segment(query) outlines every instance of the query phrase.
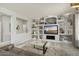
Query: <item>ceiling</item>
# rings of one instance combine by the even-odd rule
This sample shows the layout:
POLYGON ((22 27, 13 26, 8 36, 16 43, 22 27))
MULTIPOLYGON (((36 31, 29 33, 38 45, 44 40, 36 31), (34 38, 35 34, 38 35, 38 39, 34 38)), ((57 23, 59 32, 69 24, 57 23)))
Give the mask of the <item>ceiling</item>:
POLYGON ((67 12, 71 11, 70 4, 68 3, 0 3, 0 7, 4 7, 17 13, 21 15, 22 16, 32 19, 37 18, 39 18, 43 16, 54 16, 66 13, 67 12))

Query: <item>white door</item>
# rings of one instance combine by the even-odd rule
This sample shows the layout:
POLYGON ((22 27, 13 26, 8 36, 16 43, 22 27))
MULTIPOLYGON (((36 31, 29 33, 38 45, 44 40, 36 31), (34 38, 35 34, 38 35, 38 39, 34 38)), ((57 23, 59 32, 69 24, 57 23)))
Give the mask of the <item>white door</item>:
POLYGON ((10 17, 8 16, 2 16, 2 22, 3 26, 2 24, 3 28, 3 41, 2 39, 3 42, 10 41, 11 40, 11 36, 10 29, 11 29, 10 24, 10 17))

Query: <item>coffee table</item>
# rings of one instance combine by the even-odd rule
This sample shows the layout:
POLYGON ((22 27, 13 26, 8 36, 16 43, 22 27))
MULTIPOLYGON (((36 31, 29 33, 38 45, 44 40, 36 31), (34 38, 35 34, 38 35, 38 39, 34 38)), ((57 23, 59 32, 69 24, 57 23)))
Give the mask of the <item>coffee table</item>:
POLYGON ((47 41, 38 41, 40 40, 36 41, 32 42, 32 43, 34 47, 34 48, 42 50, 43 52, 43 54, 45 54, 47 50, 47 45, 46 47, 47 41), (39 48, 37 48, 37 47, 38 47, 39 48), (40 49, 41 48, 43 49, 40 49))

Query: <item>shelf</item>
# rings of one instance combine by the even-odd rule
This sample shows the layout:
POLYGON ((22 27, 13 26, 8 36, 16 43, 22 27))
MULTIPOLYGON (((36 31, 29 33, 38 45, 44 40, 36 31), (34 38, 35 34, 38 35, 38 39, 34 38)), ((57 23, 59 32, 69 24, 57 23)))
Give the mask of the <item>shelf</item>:
POLYGON ((32 26, 32 28, 37 28, 37 26, 32 26))
POLYGON ((35 24, 37 23, 33 23, 31 24, 35 24))
POLYGON ((56 20, 59 22, 63 22, 65 20, 56 20))
POLYGON ((43 29, 39 29, 39 31, 43 31, 43 29))
POLYGON ((46 24, 43 26, 52 25, 57 25, 58 27, 58 24, 46 24))
POLYGON ((41 35, 45 35, 43 34, 38 34, 41 35))
POLYGON ((38 35, 36 34, 31 34, 34 35, 38 35))
POLYGON ((36 28, 32 28, 32 30, 39 30, 36 28))
POLYGON ((67 34, 63 33, 65 34, 59 33, 59 35, 73 35, 71 34, 67 34))
POLYGON ((40 26, 44 26, 44 24, 39 24, 41 25, 37 25, 40 26))

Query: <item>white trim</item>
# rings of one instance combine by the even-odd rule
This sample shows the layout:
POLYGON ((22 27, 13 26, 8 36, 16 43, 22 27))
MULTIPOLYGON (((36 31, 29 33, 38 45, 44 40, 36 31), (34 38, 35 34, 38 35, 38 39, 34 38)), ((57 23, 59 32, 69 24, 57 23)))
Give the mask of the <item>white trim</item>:
POLYGON ((7 42, 2 42, 0 43, 0 47, 1 47, 11 44, 10 41, 5 41, 7 42))

